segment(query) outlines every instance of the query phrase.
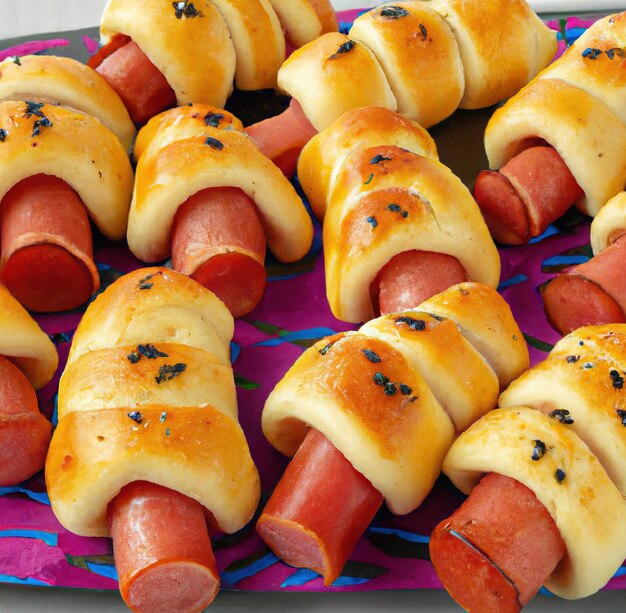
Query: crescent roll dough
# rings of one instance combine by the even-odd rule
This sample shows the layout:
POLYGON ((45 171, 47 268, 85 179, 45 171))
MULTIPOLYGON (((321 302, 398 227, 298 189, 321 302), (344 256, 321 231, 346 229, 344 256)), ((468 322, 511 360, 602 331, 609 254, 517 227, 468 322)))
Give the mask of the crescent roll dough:
POLYGON ((406 115, 428 127, 451 115, 457 107, 473 109, 487 107, 513 95, 550 62, 557 50, 556 34, 541 21, 524 0, 431 0, 383 4, 356 18, 348 34, 328 34, 302 47, 283 64, 278 75, 279 87, 297 100, 316 129, 322 130, 348 109, 370 105, 384 106, 406 115))
POLYGON ((602 463, 605 469, 619 490, 626 496, 626 428, 623 423, 626 416, 626 404, 623 387, 624 367, 626 363, 626 325, 620 324, 582 327, 563 338, 556 344, 546 360, 537 365, 518 379, 501 395, 500 406, 525 405, 539 410, 567 423, 569 428, 578 434, 602 463))
POLYGON ((512 407, 493 410, 474 424, 455 441, 444 460, 443 471, 461 491, 468 494, 485 473, 494 472, 513 478, 532 490, 553 518, 566 546, 566 553, 545 585, 549 590, 562 597, 572 599, 585 597, 599 590, 610 578, 623 561, 626 551, 626 502, 598 459, 581 439, 570 427, 529 407, 512 407), (533 450, 538 441, 545 443, 546 453, 537 460, 533 460, 533 450))
POLYGON ((5 101, 0 104, 0 127, 4 134, 0 149, 0 200, 18 182, 32 175, 42 173, 56 176, 67 182, 77 193, 86 207, 89 215, 101 232, 108 238, 115 241, 125 236, 134 175, 127 154, 116 136, 93 116, 77 111, 42 103, 5 101))
POLYGON ((4 286, 0 284, 0 355, 7 357, 23 372, 35 390, 39 390, 51 380, 58 366, 58 355, 55 347, 48 335, 43 332, 37 323, 4 286))
POLYGON ((170 256, 171 228, 176 211, 189 197, 206 188, 227 186, 241 188, 256 204, 269 247, 280 261, 291 262, 300 259, 309 251, 313 237, 312 221, 295 189, 278 168, 262 154, 250 138, 237 130, 217 128, 195 119, 184 107, 167 112, 174 119, 166 121, 160 136, 152 138, 148 151, 143 152, 137 165, 135 187, 130 211, 127 237, 130 250, 143 261, 156 262, 170 256))
POLYGON ((135 42, 164 76, 174 91, 179 105, 197 101, 223 107, 232 90, 236 64, 235 51, 227 25, 219 10, 211 1, 193 2, 195 9, 184 12, 187 2, 155 2, 151 0, 108 0, 101 19, 100 36, 103 44, 107 44, 117 34, 127 35, 135 42), (182 4, 182 11, 177 7, 182 4))
POLYGON ((59 385, 58 421, 46 463, 46 481, 53 510, 61 523, 75 533, 88 536, 107 536, 107 506, 125 484, 138 480, 146 480, 178 491, 202 503, 214 516, 222 530, 233 533, 250 520, 260 496, 259 478, 238 420, 233 374, 229 359, 229 343, 233 328, 233 320, 223 302, 186 276, 162 267, 136 270, 115 282, 90 305, 76 332, 67 364, 59 385), (220 345, 216 353, 207 348, 207 338, 220 345))
POLYGON ((602 207, 591 223, 590 237, 592 249, 595 256, 610 245, 626 231, 626 192, 622 191, 608 201, 604 207, 602 207))
POLYGON ((396 111, 397 103, 381 67, 370 49, 340 33, 332 32, 323 35, 292 53, 278 71, 278 86, 299 102, 307 118, 318 131, 322 130, 350 109, 366 106, 382 106, 396 111))
POLYGON ((525 88, 494 113, 487 126, 485 134, 485 147, 491 168, 498 169, 520 152, 542 139, 555 148, 584 192, 575 204, 585 214, 595 216, 608 200, 623 189, 626 182, 626 126, 623 100, 625 83, 623 63, 626 16, 625 12, 597 22, 562 57, 540 74, 525 88))
POLYGON ((442 460, 455 435, 455 428, 462 429, 492 406, 499 387, 497 375, 482 355, 464 337, 454 318, 458 312, 460 319, 468 306, 463 297, 476 292, 477 299, 486 294, 496 317, 508 318, 508 326, 493 329, 484 342, 516 344, 512 352, 528 355, 523 340, 512 341, 511 331, 520 340, 521 335, 504 300, 492 289, 481 290, 479 284, 461 284, 442 293, 450 306, 450 319, 433 316, 425 303, 413 311, 383 317, 368 323, 357 332, 340 333, 320 341, 303 353, 268 397, 262 416, 263 432, 273 446, 286 455, 293 455, 304 438, 309 426, 319 430, 383 495, 391 511, 399 514, 408 512, 417 507, 428 493, 439 474, 442 460), (448 390, 445 383, 459 376, 466 386, 473 385, 485 396, 472 395, 461 389, 461 379, 448 390), (434 384, 438 374, 446 379, 434 384))
POLYGON ((448 168, 439 162, 393 146, 379 146, 351 152, 338 173, 334 190, 330 196, 323 228, 327 296, 334 315, 341 320, 353 322, 365 321, 374 317, 369 288, 383 266, 395 255, 414 249, 448 254, 458 258, 471 279, 496 287, 499 281, 500 269, 499 255, 477 206, 467 188, 448 168))
POLYGON ((270 0, 275 11, 285 32, 286 41, 294 48, 298 48, 326 33, 338 30, 337 18, 331 2, 327 0, 270 0))
POLYGON ((326 211, 328 198, 334 189, 339 171, 344 161, 351 151, 381 145, 392 145, 403 148, 426 157, 437 159, 437 151, 435 142, 427 131, 417 123, 384 107, 362 107, 347 111, 321 132, 314 136, 303 148, 298 161, 298 178, 309 203, 318 220, 323 220, 326 211))
POLYGON ((113 89, 100 74, 86 65, 73 59, 59 56, 30 55, 19 57, 19 64, 9 57, 0 63, 0 100, 28 100, 73 108, 96 117, 117 136, 126 150, 130 151, 136 130, 122 101, 113 89))

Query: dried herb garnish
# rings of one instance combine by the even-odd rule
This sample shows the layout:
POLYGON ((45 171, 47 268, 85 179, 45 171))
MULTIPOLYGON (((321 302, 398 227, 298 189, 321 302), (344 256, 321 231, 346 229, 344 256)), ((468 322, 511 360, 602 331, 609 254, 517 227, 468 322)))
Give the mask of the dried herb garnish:
POLYGON ((412 393, 412 389, 411 387, 407 385, 402 383, 399 387, 402 395, 409 395, 412 393))
POLYGON ((616 369, 611 369, 609 373, 611 378, 613 387, 616 389, 623 389, 624 383, 624 378, 616 369))
POLYGON ((591 48, 587 47, 582 53, 582 57, 587 58, 594 60, 597 59, 598 56, 602 54, 602 50, 601 50, 597 48, 591 48))
POLYGON ((374 176, 373 172, 372 174, 371 172, 367 180, 362 184, 367 185, 373 180, 374 176))
POLYGON ((616 409, 617 414, 620 419, 623 426, 626 426, 626 410, 622 409, 616 409))
POLYGON ((426 26, 424 24, 420 24, 420 26, 419 26, 422 39, 422 40, 426 40, 428 34, 426 26))
POLYGON ((0 128, 0 142, 5 142, 6 139, 8 135, 7 131, 4 129, 0 128))
POLYGON ((338 58, 343 54, 345 54, 349 52, 356 46, 356 42, 353 40, 348 40, 339 47, 336 52, 329 56, 328 60, 334 60, 338 58))
POLYGON ((555 477, 558 482, 562 483, 566 477, 566 474, 564 470, 560 468, 558 468, 555 473, 555 477))
POLYGON ((384 386, 384 393, 388 396, 392 396, 396 395, 397 391, 397 388, 395 384, 391 382, 387 382, 384 386))
POLYGON ((212 127, 218 128, 221 120, 224 119, 224 115, 220 113, 212 113, 210 112, 205 115, 204 119, 205 125, 212 127))
POLYGON ((175 15, 177 19, 181 19, 184 16, 190 18, 197 17, 201 17, 202 13, 196 9, 193 3, 185 1, 176 1, 172 2, 172 6, 174 7, 175 11, 175 15))
POLYGON ((383 375, 383 373, 379 371, 374 374, 373 379, 374 383, 377 385, 382 386, 386 385, 389 381, 389 378, 383 375))
POLYGON ((142 423, 143 417, 142 413, 141 412, 136 410, 127 414, 129 418, 139 424, 142 423))
POLYGON ((391 161, 392 157, 387 157, 381 154, 379 154, 370 159, 369 164, 378 164, 383 161, 391 161))
POLYGON ((362 353, 366 356, 369 361, 373 363, 380 363, 382 360, 379 355, 375 353, 375 352, 369 349, 362 349, 362 353))
POLYGON ((418 331, 423 331, 426 327, 426 322, 421 319, 417 319, 410 317, 406 316, 402 316, 395 319, 396 325, 406 324, 411 330, 418 331))
POLYGON ((34 137, 39 135, 43 126, 47 128, 52 127, 53 123, 46 117, 41 118, 36 120, 33 125, 33 131, 31 136, 34 137))
POLYGON ((218 150, 222 150, 224 147, 223 143, 217 139, 212 137, 207 137, 204 143, 213 149, 218 150))
POLYGON ((319 350, 320 355, 324 356, 334 344, 337 341, 332 341, 319 350))
POLYGON ((21 59, 19 55, 16 55, 13 60, 13 63, 19 66, 21 66, 21 59))
POLYGON ((396 212, 400 213, 400 214, 402 218, 406 218, 408 217, 408 213, 406 210, 402 210, 402 209, 398 204, 392 203, 386 207, 388 211, 396 212))
POLYGON ((39 103, 31 101, 25 101, 26 107, 26 111, 25 116, 29 119, 32 115, 42 118, 46 117, 45 116, 42 110, 44 104, 43 102, 39 103))
POLYGON ((168 427, 165 432, 166 436, 169 437, 170 435, 170 430, 168 427))
POLYGON ((534 462, 542 458, 545 454, 546 450, 546 446, 544 442, 538 439, 534 439, 534 446, 531 457, 534 462))
POLYGON ((377 219, 373 216, 369 216, 368 218, 367 216, 367 221, 374 229, 377 227, 378 223, 377 219))
POLYGON ((382 8, 380 13, 381 17, 389 19, 397 19, 408 16, 409 12, 405 9, 401 7, 397 6, 387 6, 382 8))
POLYGON ((158 350, 155 346, 150 344, 142 345, 141 344, 137 346, 137 350, 130 353, 127 357, 132 364, 136 364, 143 357, 150 359, 155 359, 159 357, 169 357, 168 354, 158 350))
POLYGON ((167 417, 167 412, 162 412, 159 419, 160 423, 164 423, 167 417))
POLYGON ((580 355, 568 355, 566 358, 566 362, 571 364, 576 362, 580 359, 580 355))
POLYGON ((570 411, 565 409, 555 409, 547 415, 552 418, 556 419, 560 422, 566 424, 570 424, 574 423, 574 419, 570 416, 570 411))
POLYGON ((162 271, 158 271, 160 272, 150 274, 143 278, 139 280, 138 285, 138 289, 143 290, 148 290, 153 287, 153 283, 148 283, 152 278, 158 275, 163 275, 162 271))
POLYGON ((609 59, 613 60, 615 56, 616 55, 621 58, 625 58, 626 54, 623 48, 616 47, 605 51, 606 55, 610 58, 609 59))
POLYGON ((594 368, 594 364, 590 362, 585 362, 582 367, 587 370, 592 369, 594 368))
POLYGON ((159 367, 159 375, 155 379, 158 385, 159 384, 164 381, 168 381, 183 373, 186 368, 186 364, 182 363, 177 363, 173 365, 163 365, 159 367))

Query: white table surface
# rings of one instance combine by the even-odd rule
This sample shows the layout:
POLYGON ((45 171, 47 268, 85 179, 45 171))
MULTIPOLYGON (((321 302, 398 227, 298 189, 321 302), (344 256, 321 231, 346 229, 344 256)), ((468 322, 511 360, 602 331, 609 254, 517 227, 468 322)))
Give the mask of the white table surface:
MULTIPOLYGON (((445 592, 430 590, 407 590, 403 591, 340 593, 248 592, 221 592, 210 608, 211 613, 255 611, 259 613, 292 611, 309 612, 363 613, 367 612, 390 613, 424 613, 428 612, 457 613, 461 610, 445 592)), ((106 0, 0 0, 0 39, 27 35, 76 29, 98 25, 106 0)), ((116 591, 103 592, 52 588, 37 588, 0 584, 0 613, 111 613, 129 611, 116 591)), ((538 596, 523 610, 533 613, 553 612, 558 613, 626 613, 626 592, 608 591, 577 601, 567 601, 552 597, 538 596)), ((626 0, 530 0, 529 4, 538 12, 565 12, 619 10, 626 8, 626 0)), ((333 0, 337 9, 371 6, 381 3, 376 0, 333 0)))

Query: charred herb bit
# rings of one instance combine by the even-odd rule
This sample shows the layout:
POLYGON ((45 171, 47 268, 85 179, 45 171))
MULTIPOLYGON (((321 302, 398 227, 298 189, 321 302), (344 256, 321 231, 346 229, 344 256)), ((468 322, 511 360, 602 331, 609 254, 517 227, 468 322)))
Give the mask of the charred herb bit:
POLYGON ((151 279, 158 275, 163 275, 162 271, 148 275, 139 280, 138 285, 138 290, 148 290, 153 287, 153 283, 148 283, 151 279))
POLYGON ((369 216, 368 218, 367 216, 367 221, 372 227, 374 229, 377 227, 378 223, 378 222, 375 216, 369 216))
POLYGON ((409 12, 405 9, 401 7, 397 6, 387 6, 382 8, 380 13, 381 17, 389 19, 397 19, 408 16, 409 12))
POLYGON ((33 125, 33 131, 31 135, 33 137, 37 136, 41 133, 41 128, 44 127, 48 128, 53 126, 53 124, 47 117, 43 117, 36 120, 33 125))
POLYGON ((141 412, 136 410, 127 414, 129 418, 139 424, 142 423, 143 417, 142 413, 141 412))
POLYGON ((39 103, 31 101, 25 101, 26 106, 26 110, 25 115, 27 119, 34 115, 43 119, 45 116, 42 110, 44 104, 43 102, 39 103))
POLYGON ((330 342, 319 350, 320 355, 325 356, 327 353, 334 344, 337 341, 332 341, 330 342))
POLYGON ((164 381, 168 381, 181 374, 186 370, 186 364, 182 363, 177 363, 173 365, 163 365, 159 367, 159 373, 158 377, 154 377, 158 385, 159 384, 164 381))
POLYGON ((580 358, 580 355, 568 355, 566 358, 566 362, 572 364, 572 363, 576 363, 580 358))
POLYGON ((369 349, 362 349, 362 353, 366 356, 369 361, 373 363, 380 363, 382 360, 379 355, 375 353, 375 352, 369 349))
POLYGON ((402 209, 398 204, 392 203, 386 207, 387 209, 388 210, 392 212, 396 212, 400 213, 401 217, 406 219, 408 217, 408 213, 406 210, 402 210, 402 209))
POLYGON ((426 327, 426 322, 421 319, 417 319, 410 317, 406 316, 402 316, 395 319, 396 325, 406 324, 411 330, 418 331, 423 331, 426 327))
POLYGON ((373 180, 374 176, 373 172, 372 174, 371 172, 366 181, 364 181, 363 185, 368 185, 373 180))
POLYGON ((412 392, 412 388, 409 386, 405 384, 401 383, 399 387, 400 391, 402 395, 410 395, 412 392))
POLYGON ((569 410, 563 409, 556 409, 549 413, 548 416, 555 419, 564 424, 573 424, 574 420, 571 416, 569 410))
POLYGON ((590 362, 585 362, 582 367, 587 370, 592 369, 594 368, 594 364, 590 362))
POLYGON ((210 112, 205 115, 204 120, 206 126, 218 128, 221 120, 225 117, 223 113, 214 113, 210 112))
POLYGON ((419 25, 422 40, 426 40, 428 36, 428 34, 426 26, 424 24, 420 24, 420 27, 419 25))
POLYGON ((136 351, 134 351, 127 355, 127 359, 132 363, 130 364, 135 364, 139 362, 141 358, 141 355, 136 351))
POLYGON ((168 438, 170 435, 170 430, 168 427, 165 432, 165 434, 168 438))
POLYGON ((140 354, 148 359, 155 359, 159 357, 169 357, 168 354, 158 350, 155 346, 150 344, 144 345, 138 345, 137 348, 140 354))
POLYGON ((597 59, 598 56, 602 54, 602 50, 601 50, 597 48, 593 48, 587 47, 582 53, 582 57, 587 58, 594 60, 597 59))
POLYGON ((379 371, 374 374, 373 379, 373 380, 376 385, 383 386, 387 385, 389 382, 389 378, 385 376, 379 371))
POLYGON ((160 423, 164 423, 167 417, 167 412, 162 412, 159 419, 160 423))
POLYGON ((609 373, 611 378, 613 387, 616 389, 623 389, 624 383, 624 378, 616 369, 611 369, 609 373))
POLYGON ((393 396, 396 395, 397 391, 397 387, 395 383, 389 381, 389 382, 385 383, 384 387, 384 391, 385 395, 389 396, 393 396))
POLYGON ((616 409, 616 412, 618 416, 621 420, 622 425, 626 427, 626 410, 622 409, 616 409))
POLYGON ((537 461, 545 455, 546 451, 546 446, 544 442, 538 439, 534 439, 534 446, 531 457, 533 461, 537 461))
MULTIPOLYGON (((19 66, 21 66, 21 59, 19 55, 15 55, 17 56, 14 56, 13 63, 19 66)), ((608 52, 607 53, 608 55, 608 52)))
POLYGON ((558 482, 561 483, 565 480, 566 476, 566 474, 564 470, 560 468, 558 468, 555 473, 555 477, 558 482))
POLYGON ((383 161, 391 161, 392 159, 391 157, 387 157, 381 154, 379 154, 370 159, 369 163, 370 165, 377 164, 378 164, 383 161))
POLYGON ((215 150, 222 150, 224 147, 223 143, 217 139, 212 137, 207 137, 205 141, 205 144, 209 146, 211 148, 215 150))
POLYGON ((349 40, 344 43, 340 45, 336 52, 329 56, 328 60, 334 60, 338 58, 343 54, 345 54, 349 52, 356 46, 356 42, 353 40, 349 40))
POLYGON ((606 55, 610 58, 609 59, 613 60, 616 54, 619 58, 624 58, 626 55, 624 49, 618 47, 614 47, 616 48, 609 49, 605 51, 606 55))
POLYGON ((0 142, 5 142, 6 139, 8 135, 8 133, 5 129, 1 128, 0 129, 0 142))
POLYGON ((183 0, 185 1, 176 1, 172 2, 172 6, 174 7, 175 11, 175 15, 177 19, 181 19, 184 16, 190 18, 197 17, 201 17, 202 13, 196 9, 193 3, 183 0))

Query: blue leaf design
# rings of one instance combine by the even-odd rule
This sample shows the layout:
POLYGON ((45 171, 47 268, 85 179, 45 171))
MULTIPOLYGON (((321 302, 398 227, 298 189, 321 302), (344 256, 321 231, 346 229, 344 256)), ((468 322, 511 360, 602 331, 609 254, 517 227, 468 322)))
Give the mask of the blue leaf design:
POLYGON ((0 530, 0 538, 13 537, 38 539, 42 541, 46 544, 53 547, 58 545, 58 537, 57 533, 53 533, 34 530, 22 529, 11 529, 7 530, 0 530))
POLYGON ((26 495, 30 498, 36 501, 50 506, 50 501, 48 496, 46 492, 38 492, 30 490, 20 486, 11 486, 9 487, 0 487, 0 496, 16 493, 21 493, 26 495))

